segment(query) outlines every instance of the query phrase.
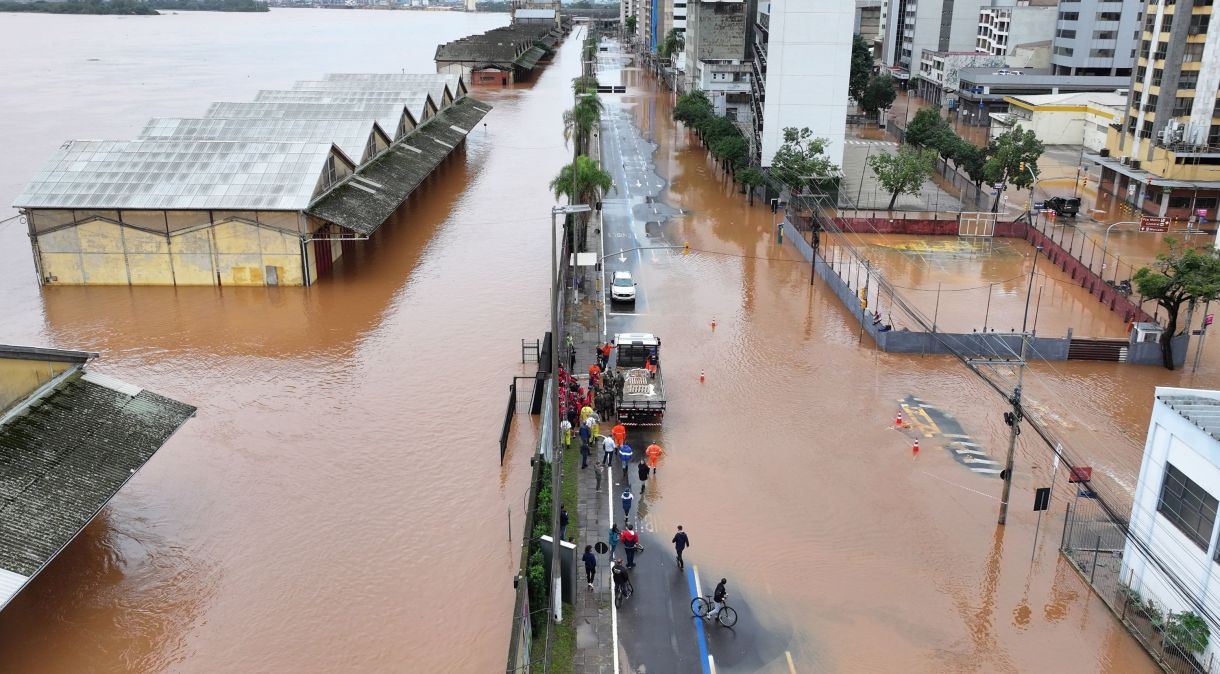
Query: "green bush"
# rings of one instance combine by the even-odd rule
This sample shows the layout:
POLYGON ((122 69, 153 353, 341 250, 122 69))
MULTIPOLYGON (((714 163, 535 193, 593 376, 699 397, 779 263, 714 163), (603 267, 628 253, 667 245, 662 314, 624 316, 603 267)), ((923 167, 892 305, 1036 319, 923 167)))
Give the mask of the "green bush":
POLYGON ((1171 613, 1165 623, 1165 638, 1167 643, 1187 653, 1201 653, 1207 648, 1210 638, 1210 629, 1207 623, 1199 616, 1190 610, 1179 613, 1171 613))

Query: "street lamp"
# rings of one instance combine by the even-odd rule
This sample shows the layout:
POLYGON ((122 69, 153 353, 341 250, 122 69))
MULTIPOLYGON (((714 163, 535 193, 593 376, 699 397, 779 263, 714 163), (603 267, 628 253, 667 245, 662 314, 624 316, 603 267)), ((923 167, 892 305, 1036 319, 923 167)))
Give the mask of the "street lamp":
POLYGON ((1102 265, 1103 270, 1106 265, 1106 253, 1108 246, 1108 238, 1112 229, 1117 226, 1122 225, 1137 225, 1142 223, 1134 221, 1123 221, 1121 222, 1117 222, 1110 225, 1106 228, 1103 238, 1103 249, 1102 254, 1103 256, 1102 265))
POLYGON ((551 364, 552 409, 551 430, 552 504, 552 550, 551 569, 553 606, 552 618, 555 623, 562 621, 562 575, 560 571, 560 549, 561 543, 560 510, 555 504, 561 493, 562 460, 560 454, 560 392, 558 376, 559 364, 558 293, 559 282, 556 234, 556 216, 560 214, 566 215, 592 211, 591 206, 583 204, 554 206, 551 211, 551 238, 552 242, 551 269, 551 364))

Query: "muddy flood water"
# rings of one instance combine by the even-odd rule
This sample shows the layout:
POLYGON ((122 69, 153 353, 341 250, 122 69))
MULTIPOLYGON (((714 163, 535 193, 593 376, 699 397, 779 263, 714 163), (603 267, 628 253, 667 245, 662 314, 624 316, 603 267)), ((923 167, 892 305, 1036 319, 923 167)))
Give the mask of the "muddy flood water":
MULTIPOLYGON (((496 442, 510 377, 532 371, 520 363, 519 339, 539 337, 546 328, 550 179, 570 156, 560 129, 580 60, 577 34, 532 84, 472 93, 495 106, 486 123, 377 236, 314 288, 38 288, 24 230, 0 224, 0 337, 6 342, 100 351, 96 368, 198 406, 200 412, 0 618, 0 671, 490 672, 504 665, 533 425, 521 415, 503 469, 496 442)), ((670 185, 665 201, 690 213, 664 226, 703 253, 657 262, 646 274, 649 310, 637 325, 665 338, 669 410, 660 435, 668 455, 648 494, 647 524, 663 532, 682 522, 695 543, 688 557, 709 573, 734 579, 735 595, 774 636, 774 648, 740 671, 787 671, 786 650, 800 672, 1153 672, 1156 667, 1056 551, 1065 492, 1057 492, 1034 552, 1032 490, 1050 481, 1050 454, 1028 434, 1021 436, 1009 526, 995 528, 1000 481, 965 470, 935 437, 912 459, 909 437, 891 428, 898 401, 914 396, 947 413, 994 458, 1006 439, 1002 401, 951 358, 894 356, 876 352, 824 284, 809 285, 808 264, 772 238, 773 216, 765 206, 748 207, 690 135, 670 121, 671 95, 631 68, 628 95, 605 97, 607 106, 622 106, 658 147, 655 163, 670 185)), ((203 14, 144 18, 5 16, 0 26, 5 89, 26 103, 0 112, 13 159, 0 169, 0 202, 6 203, 54 148, 67 137, 131 137, 152 114, 199 114, 210 100, 236 99, 328 71, 429 71, 435 43, 506 23, 504 15, 278 10, 254 17, 203 14), (206 49, 187 37, 207 33, 206 49)), ((1036 364, 1026 373, 1030 403, 1102 473, 1133 487, 1155 383, 1216 386, 1220 355, 1208 351, 1197 375, 1088 363, 1036 364)), ((954 282, 980 286, 1022 272, 1015 270, 959 271, 954 282)), ((1000 301, 992 308, 1007 329, 1013 306, 1000 301)), ((939 270, 911 267, 935 284, 939 270)))

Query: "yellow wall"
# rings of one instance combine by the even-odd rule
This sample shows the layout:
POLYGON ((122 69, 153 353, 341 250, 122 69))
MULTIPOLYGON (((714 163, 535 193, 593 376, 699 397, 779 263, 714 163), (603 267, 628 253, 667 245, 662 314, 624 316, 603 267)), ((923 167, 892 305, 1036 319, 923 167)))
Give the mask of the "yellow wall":
MULTIPOLYGON (((1139 156, 1134 158, 1141 160, 1140 169, 1166 179, 1189 181, 1220 181, 1220 165, 1177 164, 1174 160, 1176 155, 1163 147, 1154 146, 1151 159, 1146 159, 1148 143, 1153 139, 1142 139, 1139 156)), ((1132 135, 1126 134, 1123 152, 1119 150, 1119 142, 1121 131, 1109 128, 1106 145, 1114 159, 1129 155, 1132 144, 1132 135)), ((1192 159, 1188 157, 1188 162, 1192 159)))
POLYGON ((100 220, 92 221, 40 235, 38 241, 44 276, 53 277, 49 284, 152 285, 237 285, 265 285, 268 280, 267 266, 274 267, 279 285, 302 285, 300 242, 296 234, 254 225, 240 220, 231 220, 208 227, 183 231, 166 237, 100 220))
POLYGON ((73 363, 37 360, 0 358, 0 413, 6 411, 22 400, 39 387, 74 365, 73 363))

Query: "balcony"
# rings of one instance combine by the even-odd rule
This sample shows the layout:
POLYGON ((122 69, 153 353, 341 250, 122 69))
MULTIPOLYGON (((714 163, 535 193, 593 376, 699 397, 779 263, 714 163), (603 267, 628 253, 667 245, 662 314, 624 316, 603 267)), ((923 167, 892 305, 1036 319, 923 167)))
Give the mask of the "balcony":
POLYGON ((1161 139, 1157 139, 1156 146, 1163 148, 1180 157, 1184 156, 1191 157, 1203 157, 1207 156, 1216 157, 1220 157, 1220 146, 1214 146, 1203 144, 1196 144, 1181 142, 1166 142, 1161 139))

